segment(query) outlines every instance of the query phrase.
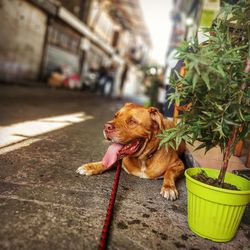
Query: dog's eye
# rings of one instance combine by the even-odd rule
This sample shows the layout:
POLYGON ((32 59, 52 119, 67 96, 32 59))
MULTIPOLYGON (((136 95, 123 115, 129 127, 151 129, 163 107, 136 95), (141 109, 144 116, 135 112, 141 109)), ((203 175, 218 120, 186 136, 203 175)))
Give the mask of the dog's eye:
POLYGON ((128 126, 129 125, 133 125, 137 124, 137 121, 135 119, 131 118, 130 117, 127 121, 128 126))
POLYGON ((114 116, 114 118, 117 118, 118 117, 118 113, 115 113, 114 116))

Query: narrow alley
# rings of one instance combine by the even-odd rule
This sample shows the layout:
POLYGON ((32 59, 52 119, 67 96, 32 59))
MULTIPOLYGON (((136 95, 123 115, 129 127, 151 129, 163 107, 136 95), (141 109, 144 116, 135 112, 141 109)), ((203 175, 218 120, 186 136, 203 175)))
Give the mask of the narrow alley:
MULTIPOLYGON (((107 99, 86 91, 55 90, 45 87, 36 87, 12 86, 0 85, 0 99, 1 129, 6 129, 18 124, 15 128, 20 128, 20 124, 24 123, 31 127, 33 122, 48 122, 54 125, 54 129, 46 132, 43 125, 41 131, 33 131, 34 127, 25 128, 26 133, 16 132, 8 143, 0 148, 0 249, 97 249, 112 186, 115 170, 111 170, 101 175, 95 176, 80 176, 74 171, 83 163, 101 160, 108 143, 103 138, 102 129, 105 122, 112 118, 114 112, 122 106, 123 102, 112 99, 107 99)), ((249 220, 246 216, 249 211, 247 211, 236 236, 231 242, 219 244, 199 237, 190 231, 187 224, 186 191, 184 179, 178 181, 178 188, 180 192, 180 198, 174 202, 165 200, 160 194, 161 180, 150 181, 129 175, 122 170, 109 240, 108 249, 208 249, 212 250, 219 249, 233 250, 238 249, 249 249, 249 220)))

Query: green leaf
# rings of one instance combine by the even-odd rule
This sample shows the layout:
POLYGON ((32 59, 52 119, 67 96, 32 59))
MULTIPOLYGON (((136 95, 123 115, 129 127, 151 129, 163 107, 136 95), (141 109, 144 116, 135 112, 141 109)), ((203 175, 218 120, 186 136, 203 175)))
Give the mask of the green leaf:
POLYGON ((231 120, 224 119, 225 123, 229 125, 240 126, 239 124, 233 121, 229 121, 231 120))
MULTIPOLYGON (((212 113, 207 111, 202 111, 202 113, 209 117, 212 117, 212 113)), ((203 116, 201 116, 201 119, 203 119, 203 116)))
POLYGON ((176 143, 176 149, 178 149, 180 145, 181 141, 182 143, 182 138, 183 137, 180 136, 176 137, 176 141, 175 139, 176 143))
POLYGON ((171 140, 169 143, 169 145, 174 151, 176 149, 174 144, 171 140))
POLYGON ((218 110, 223 111, 224 111, 223 107, 221 107, 223 106, 216 103, 214 103, 214 104, 218 110))
POLYGON ((198 74, 194 74, 194 75, 192 83, 193 91, 195 88, 198 81, 199 77, 199 75, 198 74))
POLYGON ((196 151, 202 149, 206 147, 206 143, 205 142, 201 144, 197 147, 196 147, 194 151, 196 151))
POLYGON ((200 75, 201 75, 199 68, 197 64, 195 64, 194 67, 195 69, 199 76, 200 75))
POLYGON ((250 114, 248 115, 247 115, 243 118, 245 118, 245 121, 250 122, 250 114))
POLYGON ((226 77, 226 75, 224 71, 222 66, 219 64, 217 66, 218 71, 222 77, 226 77))
POLYGON ((208 73, 206 72, 207 73, 203 73, 201 76, 202 79, 205 83, 209 91, 211 89, 209 77, 208 73))

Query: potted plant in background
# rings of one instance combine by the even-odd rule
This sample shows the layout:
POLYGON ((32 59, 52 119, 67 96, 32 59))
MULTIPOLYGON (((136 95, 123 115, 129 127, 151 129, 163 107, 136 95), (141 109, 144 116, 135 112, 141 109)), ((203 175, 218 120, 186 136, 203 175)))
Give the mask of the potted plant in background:
POLYGON ((246 179, 226 172, 230 158, 238 141, 247 138, 250 132, 250 84, 249 69, 250 47, 250 6, 247 0, 241 0, 235 5, 225 4, 221 10, 211 28, 204 30, 209 35, 206 43, 199 45, 197 40, 190 42, 184 42, 178 49, 178 58, 184 61, 186 68, 186 74, 170 82, 176 91, 169 97, 171 101, 176 103, 185 102, 189 108, 184 111, 176 128, 167 129, 160 135, 161 143, 174 148, 178 146, 182 140, 192 144, 196 141, 202 142, 197 149, 203 148, 207 151, 215 146, 219 146, 223 155, 223 163, 220 171, 213 169, 189 168, 185 173, 188 192, 188 223, 192 231, 201 236, 215 241, 222 242, 231 240, 234 236, 238 227, 246 206, 250 200, 250 182, 246 179), (240 190, 225 189, 225 182, 234 185, 240 190), (210 185, 211 179, 214 186, 210 185))

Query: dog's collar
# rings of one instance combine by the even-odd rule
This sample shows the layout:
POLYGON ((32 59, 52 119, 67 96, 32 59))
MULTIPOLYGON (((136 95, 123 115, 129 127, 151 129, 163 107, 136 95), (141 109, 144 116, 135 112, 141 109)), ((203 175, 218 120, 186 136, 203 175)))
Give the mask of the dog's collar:
POLYGON ((147 160, 151 158, 155 153, 158 149, 158 146, 154 151, 150 152, 147 156, 146 154, 147 160))
POLYGON ((152 157, 156 152, 158 150, 158 146, 152 151, 150 151, 143 154, 138 157, 140 160, 147 160, 151 158, 152 158, 152 157))

